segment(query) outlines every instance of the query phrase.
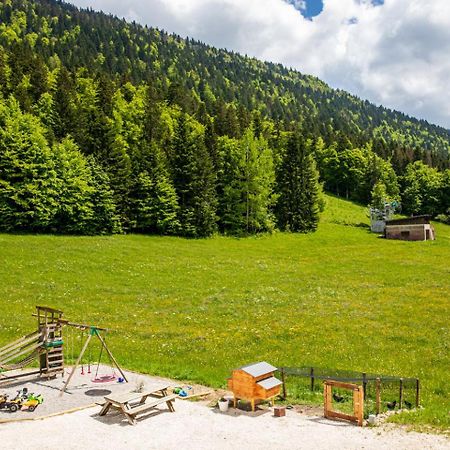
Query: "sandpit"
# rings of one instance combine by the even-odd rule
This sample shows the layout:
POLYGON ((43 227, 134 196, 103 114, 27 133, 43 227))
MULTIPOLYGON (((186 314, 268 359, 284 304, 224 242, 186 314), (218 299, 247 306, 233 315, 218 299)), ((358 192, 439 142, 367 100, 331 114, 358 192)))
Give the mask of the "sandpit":
MULTIPOLYGON (((6 421, 27 420, 36 419, 87 408, 103 401, 104 396, 112 393, 116 394, 133 391, 144 385, 150 389, 154 386, 164 383, 171 385, 174 381, 156 377, 147 377, 132 372, 126 371, 128 383, 120 383, 116 380, 105 383, 94 383, 96 365, 89 374, 86 366, 82 374, 81 367, 77 369, 66 392, 60 397, 64 382, 69 375, 71 368, 66 368, 65 376, 56 378, 48 381, 33 377, 2 385, 0 380, 0 393, 7 393, 12 399, 19 389, 27 388, 30 393, 41 394, 44 398, 44 402, 32 413, 25 410, 13 414, 5 410, 0 410, 0 423, 6 421)), ((100 364, 98 375, 112 375, 111 368, 100 364)))

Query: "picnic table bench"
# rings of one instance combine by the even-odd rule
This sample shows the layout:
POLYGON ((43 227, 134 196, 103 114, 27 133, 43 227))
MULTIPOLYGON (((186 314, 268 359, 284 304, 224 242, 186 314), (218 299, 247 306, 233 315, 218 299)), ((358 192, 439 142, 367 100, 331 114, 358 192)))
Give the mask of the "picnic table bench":
POLYGON ((124 414, 130 424, 135 425, 137 415, 138 415, 154 408, 162 403, 166 403, 170 413, 175 411, 173 403, 177 395, 167 393, 168 386, 163 386, 141 393, 127 393, 105 396, 105 402, 99 414, 100 416, 104 416, 112 408, 118 409, 120 411, 124 414), (152 399, 151 401, 147 402, 148 397, 152 399))

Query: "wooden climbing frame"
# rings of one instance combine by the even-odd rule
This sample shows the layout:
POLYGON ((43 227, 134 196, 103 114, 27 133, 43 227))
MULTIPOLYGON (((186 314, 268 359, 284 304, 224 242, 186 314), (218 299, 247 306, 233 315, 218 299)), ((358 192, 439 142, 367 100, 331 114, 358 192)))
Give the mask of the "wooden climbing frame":
POLYGON ((364 410, 364 391, 363 386, 331 380, 326 380, 324 383, 324 414, 325 418, 334 419, 341 419, 356 423, 360 426, 363 426, 364 410), (333 388, 338 388, 353 391, 353 405, 354 411, 353 415, 347 414, 333 410, 332 393, 333 388))

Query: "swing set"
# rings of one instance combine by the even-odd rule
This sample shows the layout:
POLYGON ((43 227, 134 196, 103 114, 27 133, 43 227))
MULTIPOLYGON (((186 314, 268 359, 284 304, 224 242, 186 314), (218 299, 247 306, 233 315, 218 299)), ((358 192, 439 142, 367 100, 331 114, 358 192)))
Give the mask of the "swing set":
MULTIPOLYGON (((76 361, 70 372, 68 377, 61 391, 60 396, 62 396, 66 390, 72 378, 81 364, 81 375, 85 375, 85 366, 83 358, 88 349, 87 375, 92 373, 91 366, 92 361, 91 354, 91 347, 90 345, 92 338, 97 338, 100 343, 100 352, 96 366, 95 374, 91 381, 95 383, 103 383, 112 382, 117 380, 121 381, 128 382, 126 376, 122 370, 108 347, 106 341, 107 329, 94 326, 90 326, 81 324, 67 323, 65 324, 77 329, 81 330, 81 341, 83 342, 85 333, 87 332, 87 337, 84 343, 76 361), (107 354, 112 372, 109 374, 99 375, 99 372, 102 358, 104 351, 107 354), (118 379, 115 369, 117 369, 122 377, 118 379), (104 332, 104 336, 100 334, 104 332)), ((73 337, 72 338, 72 355, 73 357, 75 345, 73 337)))

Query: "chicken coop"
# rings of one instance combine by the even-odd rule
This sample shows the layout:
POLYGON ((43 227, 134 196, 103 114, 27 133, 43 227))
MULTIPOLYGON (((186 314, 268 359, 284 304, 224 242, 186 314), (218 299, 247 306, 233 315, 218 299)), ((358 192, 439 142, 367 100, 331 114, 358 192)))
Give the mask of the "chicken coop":
POLYGON ((273 375, 277 368, 265 362, 261 362, 249 365, 233 370, 232 375, 228 380, 228 388, 233 392, 234 400, 234 407, 236 408, 238 399, 247 400, 251 402, 252 411, 255 411, 255 403, 264 400, 272 400, 272 404, 276 396, 280 394, 282 382, 273 375))

